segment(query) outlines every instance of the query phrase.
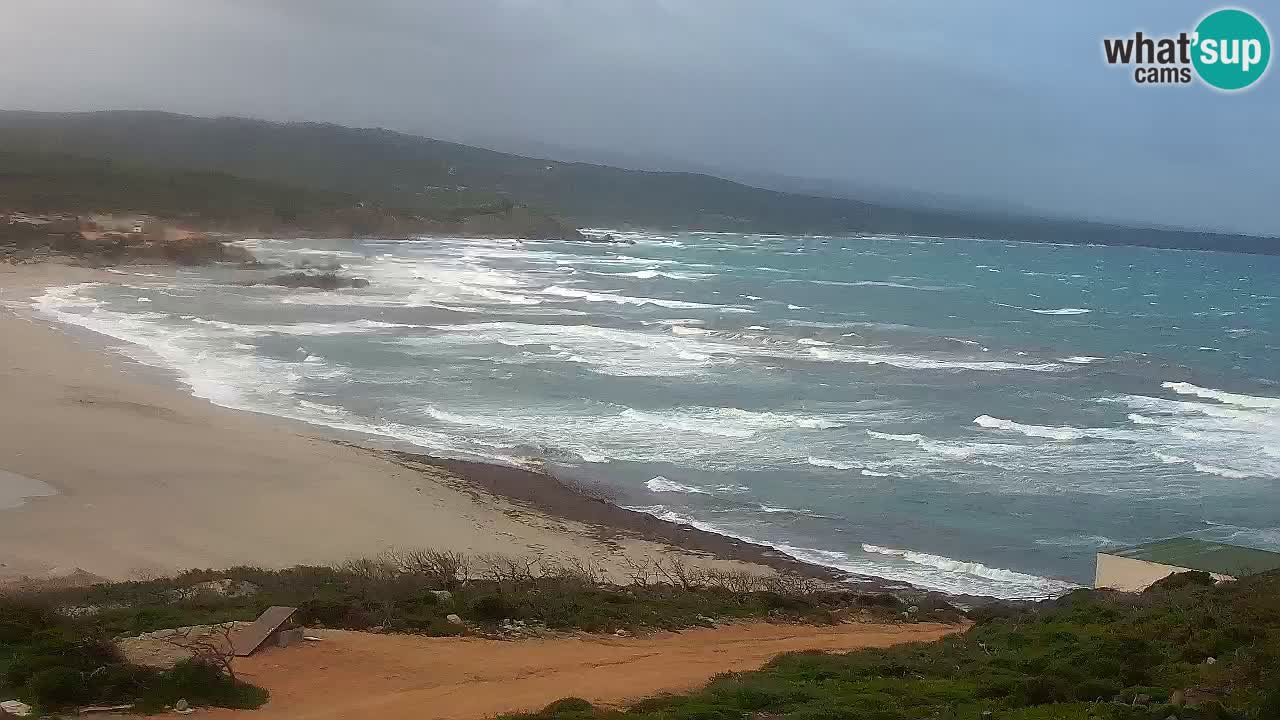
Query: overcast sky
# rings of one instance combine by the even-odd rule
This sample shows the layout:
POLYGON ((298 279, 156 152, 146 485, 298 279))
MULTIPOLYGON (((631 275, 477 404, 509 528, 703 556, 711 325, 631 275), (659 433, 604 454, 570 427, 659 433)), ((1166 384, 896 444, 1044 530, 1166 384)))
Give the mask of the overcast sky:
POLYGON ((1280 79, 1274 71, 1247 93, 1221 94, 1202 86, 1138 87, 1127 70, 1104 65, 1102 37, 1186 31, 1216 5, 1166 0, 1110 2, 831 0, 0 0, 0 108, 43 110, 156 109, 204 115, 236 115, 384 127, 438 138, 522 147, 538 144, 636 157, 652 164, 831 179, 866 186, 959 196, 1071 216, 1188 225, 1280 234, 1280 79))

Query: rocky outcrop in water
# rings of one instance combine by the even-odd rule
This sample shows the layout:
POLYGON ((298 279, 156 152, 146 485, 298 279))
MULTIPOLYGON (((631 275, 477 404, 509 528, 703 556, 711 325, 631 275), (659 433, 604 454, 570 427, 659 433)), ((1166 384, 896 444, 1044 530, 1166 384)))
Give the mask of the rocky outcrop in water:
POLYGON ((264 284, 292 288, 313 288, 325 290, 332 290, 346 288, 361 288, 368 287, 371 283, 366 279, 355 277, 345 277, 333 272, 321 273, 313 273, 298 271, 273 276, 261 281, 244 283, 248 285, 264 284))

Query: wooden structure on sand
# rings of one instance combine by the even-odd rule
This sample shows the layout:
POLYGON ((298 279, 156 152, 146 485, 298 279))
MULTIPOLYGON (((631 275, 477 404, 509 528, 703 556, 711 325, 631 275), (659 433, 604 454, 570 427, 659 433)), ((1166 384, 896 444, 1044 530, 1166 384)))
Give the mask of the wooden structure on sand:
POLYGON ((249 656, 269 641, 279 647, 286 647, 303 639, 303 629, 297 625, 294 619, 298 609, 284 606, 270 606, 252 623, 237 630, 231 637, 232 653, 239 658, 249 656))

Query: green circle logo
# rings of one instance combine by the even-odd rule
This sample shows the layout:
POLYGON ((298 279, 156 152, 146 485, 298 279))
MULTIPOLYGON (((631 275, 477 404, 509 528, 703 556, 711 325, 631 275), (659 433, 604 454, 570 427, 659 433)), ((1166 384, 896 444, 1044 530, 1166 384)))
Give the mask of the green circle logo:
POLYGON ((1198 74, 1204 82, 1221 90, 1231 91, 1246 88, 1262 77, 1268 65, 1270 54, 1270 40, 1265 26, 1249 12, 1236 9, 1222 9, 1209 14, 1197 25, 1192 60, 1198 74))

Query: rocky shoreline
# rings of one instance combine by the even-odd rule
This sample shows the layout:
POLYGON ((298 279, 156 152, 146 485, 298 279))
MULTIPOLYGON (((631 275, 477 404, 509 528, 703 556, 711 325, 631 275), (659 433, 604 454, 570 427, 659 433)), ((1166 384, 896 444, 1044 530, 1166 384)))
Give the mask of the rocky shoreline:
POLYGON ((286 238, 326 236, 368 239, 411 240, 419 236, 440 235, 444 236, 605 243, 619 242, 611 236, 586 235, 554 218, 515 208, 501 214, 469 217, 454 223, 391 216, 372 223, 333 223, 309 226, 273 226, 256 230, 229 228, 222 223, 200 223, 201 229, 194 229, 186 223, 141 215, 100 216, 57 213, 0 212, 0 260, 12 263, 35 262, 65 258, 93 267, 138 263, 188 266, 221 263, 236 264, 251 268, 263 267, 250 252, 235 243, 248 237, 263 236, 286 238))

